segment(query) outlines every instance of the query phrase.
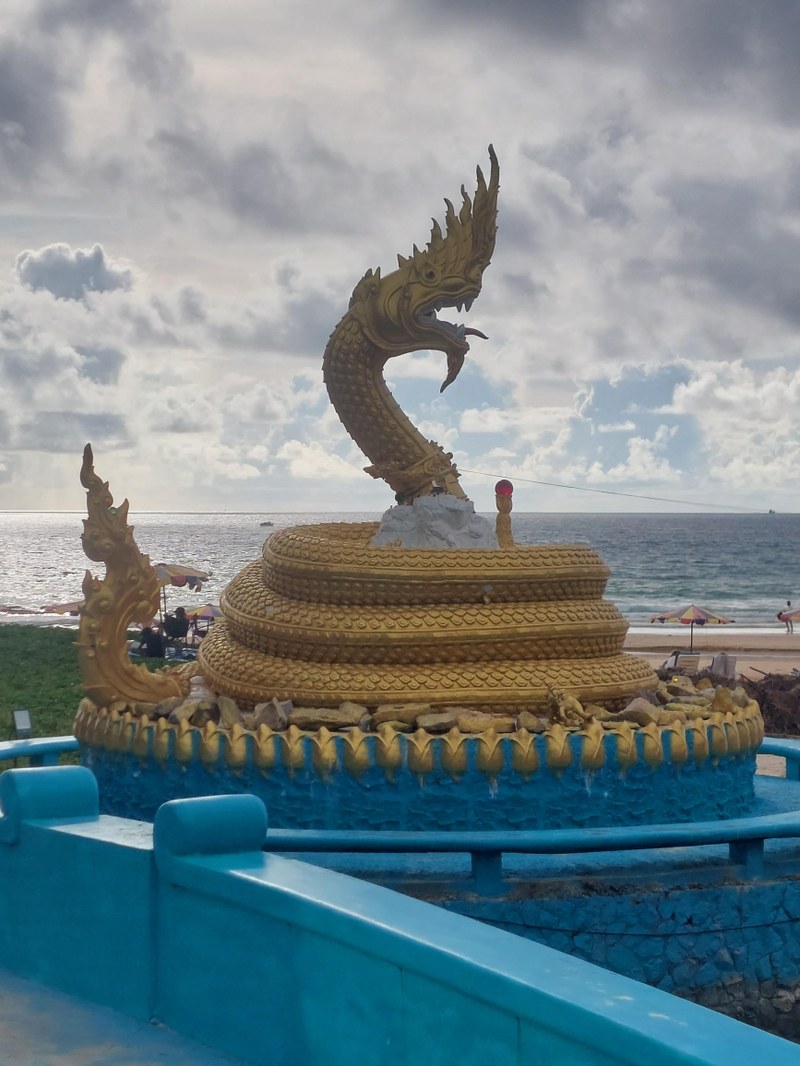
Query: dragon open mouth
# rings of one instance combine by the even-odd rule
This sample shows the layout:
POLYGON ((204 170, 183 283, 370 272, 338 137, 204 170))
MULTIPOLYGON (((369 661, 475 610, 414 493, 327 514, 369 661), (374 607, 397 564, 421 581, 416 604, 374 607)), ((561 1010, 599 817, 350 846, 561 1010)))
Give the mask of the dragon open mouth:
POLYGON ((469 310, 473 301, 469 299, 464 301, 456 301, 452 303, 441 302, 420 312, 418 316, 419 323, 428 328, 433 327, 460 342, 458 347, 446 345, 444 349, 447 354, 447 375, 440 388, 441 393, 455 380, 463 365, 465 354, 468 348, 465 340, 467 336, 477 336, 483 339, 488 339, 487 335, 477 329, 439 319, 438 314, 443 306, 454 307, 458 310, 469 310))
POLYGON ((473 301, 467 300, 450 305, 440 303, 420 313, 418 317, 420 322, 427 326, 432 325, 462 340, 469 335, 479 336, 483 339, 488 339, 487 335, 476 329, 460 324, 456 324, 438 318, 438 312, 445 306, 453 306, 459 311, 464 310, 469 311, 473 301))

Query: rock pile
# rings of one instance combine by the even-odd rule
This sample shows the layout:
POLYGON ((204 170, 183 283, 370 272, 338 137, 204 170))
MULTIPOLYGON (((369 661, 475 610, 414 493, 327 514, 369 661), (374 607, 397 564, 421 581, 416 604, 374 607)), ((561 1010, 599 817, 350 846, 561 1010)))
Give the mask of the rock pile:
MULTIPOLYGON (((276 698, 258 704, 251 710, 242 710, 232 698, 214 693, 199 674, 190 679, 190 691, 187 697, 173 697, 156 704, 115 704, 107 709, 153 720, 164 718, 172 725, 185 724, 203 729, 209 722, 224 729, 236 726, 255 733, 262 725, 277 733, 293 727, 306 732, 325 728, 331 732, 344 732, 357 728, 364 732, 374 732, 384 724, 407 734, 421 729, 430 734, 447 734, 454 728, 465 734, 478 734, 492 730, 496 733, 510 733, 519 730, 542 734, 555 723, 576 731, 595 721, 608 728, 625 721, 635 728, 706 719, 747 707, 752 701, 745 688, 714 684, 709 680, 677 676, 658 682, 656 689, 640 691, 622 710, 610 710, 594 703, 583 704, 573 696, 553 691, 546 712, 523 711, 513 714, 489 713, 458 706, 441 706, 423 702, 382 704, 371 707, 346 700, 336 707, 306 707, 276 698)), ((95 709, 89 700, 83 700, 82 709, 95 709)))

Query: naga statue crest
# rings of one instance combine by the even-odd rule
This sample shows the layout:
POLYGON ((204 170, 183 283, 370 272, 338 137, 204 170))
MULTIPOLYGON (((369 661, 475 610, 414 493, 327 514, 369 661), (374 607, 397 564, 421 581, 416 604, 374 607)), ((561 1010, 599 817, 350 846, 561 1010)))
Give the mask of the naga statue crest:
POLYGON ((457 496, 464 496, 451 455, 433 441, 426 441, 395 402, 382 376, 388 358, 421 350, 439 350, 447 356, 447 370, 442 390, 456 379, 469 349, 467 335, 486 336, 479 331, 440 319, 437 314, 445 307, 469 310, 480 291, 483 273, 490 261, 495 246, 499 171, 496 155, 490 145, 490 176, 488 185, 481 170, 477 168, 477 188, 472 200, 462 186, 462 203, 458 213, 448 199, 444 233, 435 219, 427 247, 406 257, 398 255, 398 268, 383 278, 379 270, 369 270, 354 289, 349 308, 329 339, 323 362, 324 377, 332 403, 346 430, 372 462, 367 472, 386 481, 406 502, 429 492, 435 483, 457 496))

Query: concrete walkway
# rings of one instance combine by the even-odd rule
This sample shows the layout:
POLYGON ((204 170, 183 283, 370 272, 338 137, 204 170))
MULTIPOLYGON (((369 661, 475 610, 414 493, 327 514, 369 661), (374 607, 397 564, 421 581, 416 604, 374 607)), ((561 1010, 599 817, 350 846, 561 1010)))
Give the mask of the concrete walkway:
POLYGON ((163 1028, 134 1020, 109 1009, 93 1006, 86 1002, 0 970, 0 1062, 5 1066, 148 1066, 155 1064, 174 1066, 241 1066, 242 1060, 222 1055, 163 1028))

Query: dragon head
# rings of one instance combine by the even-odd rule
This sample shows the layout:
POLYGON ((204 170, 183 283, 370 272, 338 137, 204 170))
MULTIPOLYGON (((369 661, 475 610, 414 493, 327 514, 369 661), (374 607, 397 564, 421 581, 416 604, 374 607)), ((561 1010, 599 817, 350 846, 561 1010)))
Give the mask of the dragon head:
POLYGON ((419 350, 440 350, 447 356, 447 375, 441 387, 442 392, 458 375, 469 347, 466 337, 471 334, 486 338, 480 331, 439 319, 438 312, 447 307, 468 310, 480 291, 483 273, 490 261, 495 246, 499 168, 493 147, 489 146, 491 168, 488 186, 481 170, 477 167, 477 188, 472 201, 462 186, 462 203, 458 214, 448 199, 444 233, 435 218, 428 246, 423 250, 415 248, 409 257, 398 256, 398 269, 383 278, 378 271, 368 271, 355 288, 350 303, 350 313, 357 317, 367 337, 387 358, 419 350))

